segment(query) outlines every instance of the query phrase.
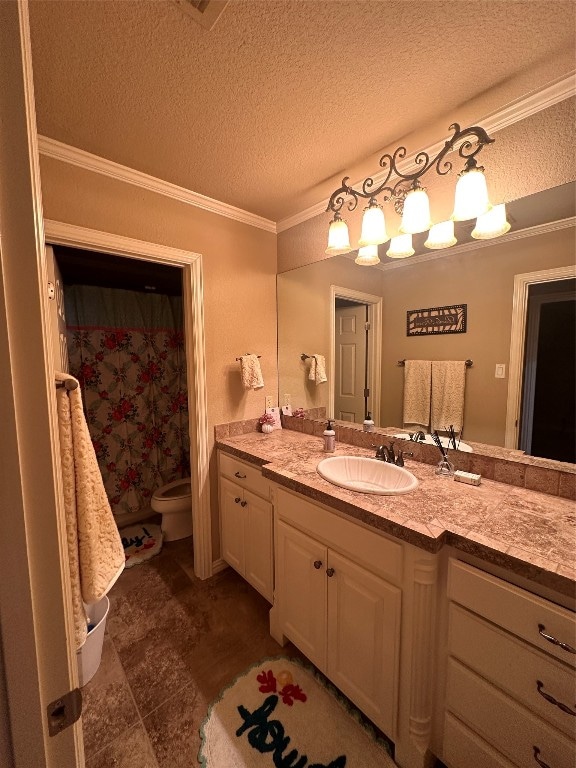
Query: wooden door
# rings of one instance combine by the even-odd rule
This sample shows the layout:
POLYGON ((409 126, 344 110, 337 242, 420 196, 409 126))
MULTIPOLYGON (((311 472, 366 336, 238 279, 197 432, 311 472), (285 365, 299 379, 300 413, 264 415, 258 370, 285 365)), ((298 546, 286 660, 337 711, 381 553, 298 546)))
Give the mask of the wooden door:
POLYGON ((244 509, 241 505, 244 500, 244 491, 237 485, 224 478, 220 478, 220 503, 221 525, 221 547, 223 559, 241 575, 245 576, 244 535, 245 526, 244 521, 244 509))
POLYGON ((327 625, 326 578, 327 548, 313 539, 279 520, 277 528, 277 572, 276 593, 280 615, 280 630, 323 672, 326 668, 326 629, 327 625))
POLYGON ((399 654, 401 590, 338 554, 329 550, 328 575, 328 677, 369 717, 384 731, 391 736, 395 733, 396 721, 399 654))
MULTIPOLYGON (((49 734, 47 707, 78 685, 71 604, 58 449, 53 364, 49 355, 47 277, 44 249, 44 234, 27 1, 0 3, 0 49, 3 55, 0 70, 0 178, 0 219, 3 225, 0 258, 0 418, 2 429, 0 449, 0 534, 3 544, 0 586, 1 643, 3 683, 0 687, 0 713, 8 712, 10 744, 0 746, 0 763, 11 768, 73 768, 84 764, 80 722, 53 736, 49 734)), ((3 741, 7 729, 0 728, 0 737, 3 741)))
POLYGON ((272 523, 273 515, 272 504, 252 493, 245 491, 244 498, 246 505, 243 510, 244 514, 245 578, 253 586, 271 603, 273 602, 273 538, 272 523))
POLYGON ((357 423, 362 423, 365 417, 365 407, 364 390, 367 385, 366 378, 366 306, 361 304, 344 307, 336 307, 335 312, 335 386, 334 415, 336 419, 357 423))

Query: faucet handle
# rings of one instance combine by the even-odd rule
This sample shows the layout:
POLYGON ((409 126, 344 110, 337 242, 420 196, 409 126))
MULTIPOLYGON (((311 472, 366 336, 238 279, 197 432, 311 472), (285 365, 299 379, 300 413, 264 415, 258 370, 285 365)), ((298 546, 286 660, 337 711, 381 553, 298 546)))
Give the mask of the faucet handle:
POLYGON ((414 453, 410 452, 406 452, 402 450, 400 450, 397 455, 396 457, 395 464, 400 467, 404 467, 404 457, 408 457, 406 456, 412 457, 414 453))

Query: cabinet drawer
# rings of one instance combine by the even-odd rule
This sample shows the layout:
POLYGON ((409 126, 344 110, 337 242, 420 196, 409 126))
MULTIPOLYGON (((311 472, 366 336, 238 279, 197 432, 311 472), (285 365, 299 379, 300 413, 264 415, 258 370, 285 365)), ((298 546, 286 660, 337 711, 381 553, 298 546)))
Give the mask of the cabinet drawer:
POLYGON ((366 566, 374 573, 394 582, 399 582, 402 572, 402 545, 341 517, 335 513, 282 488, 278 488, 276 496, 276 508, 280 517, 296 527, 313 535, 318 539, 348 555, 355 561, 366 566))
POLYGON ((262 476, 260 469, 229 455, 219 451, 219 468, 220 474, 229 478, 238 485, 263 497, 268 499, 270 496, 270 484, 268 480, 262 476))
MULTIPOLYGON (((442 761, 446 763, 449 768, 469 768, 473 766, 477 768, 516 768, 511 762, 453 716, 447 713, 445 720, 442 761)), ((537 764, 533 763, 535 768, 537 764)))
POLYGON ((483 620, 476 615, 452 603, 449 609, 449 653, 530 709, 570 736, 575 734, 576 718, 552 703, 538 692, 538 681, 542 682, 541 691, 572 709, 576 709, 575 678, 573 669, 563 664, 483 620))
POLYGON ((576 618, 574 613, 460 561, 450 560, 448 583, 448 598, 454 601, 534 645, 563 662, 576 667, 576 654, 557 645, 543 636, 545 634, 566 644, 572 648, 576 648, 576 618))
POLYGON ((552 768, 574 768, 576 757, 576 748, 573 741, 491 685, 454 659, 450 658, 448 663, 447 688, 447 709, 455 715, 498 751, 502 753, 519 768, 535 768, 538 764, 534 756, 534 746, 539 750, 539 759, 552 768))

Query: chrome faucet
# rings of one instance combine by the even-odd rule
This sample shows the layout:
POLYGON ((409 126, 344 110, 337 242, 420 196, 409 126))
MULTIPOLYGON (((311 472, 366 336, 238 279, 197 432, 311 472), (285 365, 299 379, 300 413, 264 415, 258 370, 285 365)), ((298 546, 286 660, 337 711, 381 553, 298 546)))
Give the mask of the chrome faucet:
POLYGON ((385 445, 381 445, 377 447, 375 458, 401 467, 404 467, 404 456, 411 456, 414 454, 405 452, 400 449, 396 455, 393 442, 389 446, 385 445))

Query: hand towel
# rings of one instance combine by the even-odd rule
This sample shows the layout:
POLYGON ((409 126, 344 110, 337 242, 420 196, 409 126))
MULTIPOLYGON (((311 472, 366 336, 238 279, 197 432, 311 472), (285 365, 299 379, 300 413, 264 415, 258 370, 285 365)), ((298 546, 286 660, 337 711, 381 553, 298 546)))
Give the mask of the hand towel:
POLYGON ((427 360, 405 360, 404 383, 403 412, 403 422, 404 426, 410 425, 422 427, 427 431, 430 423, 431 383, 431 376, 432 362, 427 360))
POLYGON ((311 356, 311 362, 309 374, 309 379, 315 381, 316 385, 326 382, 327 378, 325 370, 325 359, 323 355, 316 354, 311 356))
POLYGON ((431 424, 432 430, 444 431, 452 424, 457 433, 462 432, 464 407, 466 365, 465 361, 432 361, 432 391, 431 424))
POLYGON ((245 388, 250 389, 257 389, 263 387, 264 383, 259 360, 257 355, 253 354, 248 354, 240 357, 242 383, 245 388))
MULTIPOLYGON (((99 601, 110 589, 123 571, 125 563, 124 548, 107 497, 83 410, 80 387, 67 392, 63 388, 57 391, 60 442, 66 523, 76 625, 76 641, 81 638, 79 594, 84 603, 89 604, 99 601)), ((57 375, 60 380, 71 376, 57 375)))

